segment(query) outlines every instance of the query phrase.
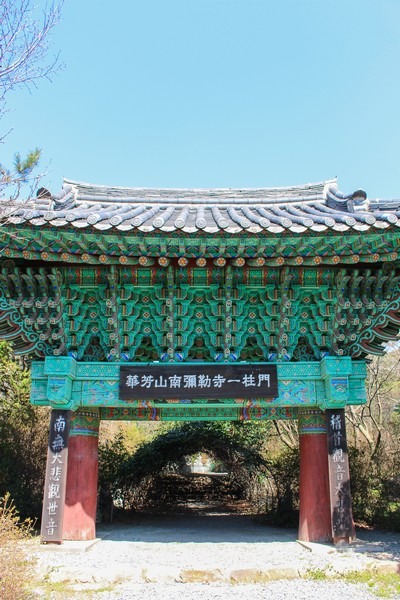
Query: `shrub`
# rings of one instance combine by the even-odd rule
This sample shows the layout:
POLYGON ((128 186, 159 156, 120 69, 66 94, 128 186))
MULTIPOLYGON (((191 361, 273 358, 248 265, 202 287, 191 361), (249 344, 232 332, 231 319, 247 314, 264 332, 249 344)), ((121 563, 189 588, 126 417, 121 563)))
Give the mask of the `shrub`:
POLYGON ((166 501, 163 487, 167 481, 164 476, 169 473, 178 471, 184 457, 204 452, 214 461, 218 461, 225 465, 231 479, 229 487, 230 492, 235 498, 252 501, 254 493, 259 492, 256 484, 260 474, 265 472, 268 466, 262 455, 262 447, 270 424, 260 423, 229 423, 200 422, 181 424, 163 432, 153 439, 143 444, 131 455, 127 450, 123 436, 118 436, 113 440, 100 446, 100 488, 110 490, 114 499, 121 507, 138 509, 152 502, 166 501))
POLYGON ((276 526, 289 527, 293 527, 297 525, 298 521, 299 495, 299 452, 298 448, 290 448, 284 447, 270 460, 268 474, 268 480, 265 510, 266 511, 265 522, 276 526))
POLYGON ((351 481, 352 502, 354 518, 356 522, 370 526, 374 526, 395 531, 400 531, 400 500, 399 459, 396 453, 390 452, 389 443, 384 443, 372 460, 363 448, 349 447, 349 454, 351 481))
POLYGON ((20 514, 24 517, 40 517, 43 492, 48 436, 49 412, 47 408, 31 406, 29 397, 30 373, 25 364, 13 355, 11 348, 6 342, 0 342, 0 497, 8 493, 13 499, 20 514))
POLYGON ((3 600, 18 600, 29 597, 26 587, 30 574, 30 566, 22 542, 30 536, 32 529, 32 524, 28 519, 21 524, 18 512, 8 493, 0 501, 0 598, 3 600))

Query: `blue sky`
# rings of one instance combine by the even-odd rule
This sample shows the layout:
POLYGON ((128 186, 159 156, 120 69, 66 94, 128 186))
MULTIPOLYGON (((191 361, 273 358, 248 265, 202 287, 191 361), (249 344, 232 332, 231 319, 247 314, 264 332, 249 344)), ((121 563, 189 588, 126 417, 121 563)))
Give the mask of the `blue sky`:
POLYGON ((400 197, 400 0, 131 0, 115 0, 112 4, 95 0, 66 0, 62 20, 52 35, 54 52, 59 49, 65 68, 51 83, 44 81, 30 94, 23 89, 8 96, 10 112, 1 122, 1 129, 14 128, 1 149, 3 162, 9 161, 14 150, 26 151, 36 146, 43 149, 42 168, 50 162, 50 172, 42 182, 54 192, 61 190, 62 177, 99 184, 143 187, 262 187, 291 185, 338 177, 340 190, 348 193, 362 186, 370 197, 400 197))

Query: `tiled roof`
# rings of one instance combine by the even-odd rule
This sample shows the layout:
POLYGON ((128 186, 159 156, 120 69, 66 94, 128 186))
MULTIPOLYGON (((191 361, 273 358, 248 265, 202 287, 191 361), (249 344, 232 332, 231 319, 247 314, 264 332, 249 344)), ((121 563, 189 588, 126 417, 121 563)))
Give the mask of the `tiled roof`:
POLYGON ((361 189, 349 195, 339 191, 335 180, 290 187, 246 189, 158 189, 105 187, 65 180, 61 193, 52 196, 47 194, 21 207, 14 207, 8 216, 8 223, 19 224, 27 223, 39 227, 47 225, 85 229, 150 232, 155 231, 170 233, 180 231, 191 233, 197 232, 216 233, 223 231, 234 233, 248 232, 252 233, 269 232, 274 234, 289 231, 299 234, 308 230, 319 232, 330 230, 339 232, 348 230, 365 231, 373 228, 378 230, 400 225, 400 200, 369 200, 361 189))

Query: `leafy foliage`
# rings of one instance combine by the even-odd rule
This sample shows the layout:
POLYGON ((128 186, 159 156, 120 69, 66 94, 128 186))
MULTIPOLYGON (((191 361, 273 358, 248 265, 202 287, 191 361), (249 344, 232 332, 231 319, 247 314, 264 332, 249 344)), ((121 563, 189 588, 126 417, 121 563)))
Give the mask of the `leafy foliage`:
MULTIPOLYGON (((260 454, 262 435, 253 433, 257 424, 219 423, 198 422, 178 425, 143 444, 132 454, 128 454, 121 437, 100 447, 100 463, 105 466, 101 479, 101 485, 112 490, 113 495, 121 500, 123 505, 144 505, 152 495, 152 490, 157 484, 157 478, 169 470, 175 471, 182 462, 184 457, 204 452, 226 465, 235 481, 235 485, 244 490, 249 479, 253 477, 258 468, 266 468, 266 462, 260 454), (248 434, 247 441, 244 429, 248 434)), ((260 429, 265 431, 269 428, 262 425, 260 429)))
POLYGON ((256 440, 252 434, 248 445, 244 443, 244 436, 241 430, 243 426, 251 425, 248 429, 251 435, 254 424, 221 423, 198 422, 180 425, 154 439, 147 444, 141 446, 133 456, 123 465, 122 474, 126 482, 138 482, 149 474, 160 471, 179 462, 182 457, 201 452, 207 452, 218 458, 225 464, 231 466, 234 471, 245 468, 250 472, 254 467, 265 464, 259 452, 260 442, 260 435, 256 440))
POLYGON ((280 452, 270 460, 269 472, 271 481, 267 493, 265 509, 265 521, 272 524, 282 526, 297 526, 298 522, 299 492, 299 453, 298 448, 290 448, 283 446, 280 452))
POLYGON ((100 492, 99 496, 102 512, 106 507, 103 506, 110 494, 116 500, 123 502, 123 495, 122 490, 124 486, 120 480, 120 476, 117 475, 120 466, 126 462, 129 458, 129 452, 127 448, 123 432, 119 431, 113 439, 107 439, 99 445, 99 479, 98 483, 100 492))
POLYGON ((295 452, 289 450, 279 458, 268 458, 267 450, 272 426, 270 422, 251 422, 245 423, 223 422, 197 422, 180 424, 139 446, 133 454, 128 452, 122 435, 100 446, 100 484, 102 489, 110 489, 113 496, 123 508, 139 509, 155 505, 160 509, 162 503, 173 503, 186 488, 195 494, 196 486, 209 494, 209 499, 223 492, 229 497, 249 501, 263 514, 268 507, 275 518, 280 515, 282 524, 292 523, 289 513, 296 516, 297 498, 297 479, 293 469, 293 461, 298 466, 298 457, 295 452), (200 454, 208 455, 214 463, 222 464, 229 475, 229 480, 208 482, 185 483, 179 473, 185 458, 200 454), (281 470, 286 474, 282 479, 281 470))
POLYGON ((14 357, 10 346, 5 342, 0 342, 0 495, 10 493, 16 504, 20 513, 24 516, 38 517, 41 511, 48 431, 48 410, 34 407, 29 403, 29 388, 30 378, 29 371, 21 361, 14 357))
POLYGON ((350 407, 347 412, 349 445, 349 454, 354 518, 358 521, 370 525, 389 528, 393 530, 400 530, 400 418, 396 410, 399 401, 400 359, 400 350, 393 350, 382 357, 372 359, 368 367, 368 376, 367 385, 368 399, 367 404, 359 407, 350 407))
MULTIPOLYGON (((0 163, 0 192, 6 187, 8 187, 10 199, 14 200, 19 196, 22 186, 31 183, 32 185, 32 190, 36 186, 41 176, 32 177, 33 171, 38 167, 41 154, 41 150, 36 148, 35 150, 29 151, 25 158, 21 157, 20 153, 15 153, 13 166, 12 170, 0 163)), ((13 209, 13 205, 9 205, 9 208, 13 209)))

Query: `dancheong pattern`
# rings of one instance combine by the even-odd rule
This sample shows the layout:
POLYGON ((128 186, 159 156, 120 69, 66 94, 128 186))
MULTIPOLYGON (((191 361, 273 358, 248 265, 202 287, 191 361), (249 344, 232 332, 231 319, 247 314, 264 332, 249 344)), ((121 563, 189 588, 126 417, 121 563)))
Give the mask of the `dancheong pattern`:
POLYGON ((70 437, 79 436, 98 437, 99 429, 99 411, 97 410, 80 409, 71 414, 71 420, 70 437))
POLYGON ((327 427, 326 421, 326 417, 325 413, 317 409, 300 409, 298 413, 299 435, 316 435, 326 433, 327 427))
MULTIPOLYGON (((274 418, 291 418, 297 414, 297 409, 310 408, 342 408, 349 404, 361 404, 365 402, 365 390, 364 381, 366 373, 364 361, 358 362, 346 357, 326 357, 317 362, 280 363, 276 365, 279 394, 275 397, 237 397, 197 398, 193 391, 183 394, 180 398, 148 399, 141 398, 139 393, 133 398, 120 396, 120 367, 128 365, 136 368, 139 373, 143 363, 80 363, 71 357, 47 357, 44 362, 32 363, 32 377, 31 400, 35 405, 50 405, 54 408, 75 410, 82 407, 89 413, 108 409, 118 411, 112 414, 135 414, 137 420, 194 420, 206 418, 244 420, 274 418)), ((183 376, 187 365, 201 372, 205 362, 180 363, 172 369, 183 376)), ((269 363, 254 363, 257 368, 269 363)))
POLYGON ((37 357, 70 355, 83 362, 120 361, 247 361, 291 361, 318 360, 326 354, 356 358, 382 351, 382 343, 396 337, 400 322, 400 294, 399 279, 393 267, 347 269, 343 268, 243 268, 228 266, 212 268, 169 265, 165 268, 125 267, 77 268, 18 266, 10 261, 4 261, 1 271, 0 336, 12 341, 17 352, 37 357))
POLYGON ((156 190, 109 188, 66 181, 60 195, 47 193, 5 214, 0 234, 0 338, 10 340, 16 352, 32 361, 32 403, 67 409, 119 410, 127 408, 145 419, 202 418, 244 419, 294 417, 302 407, 322 410, 365 402, 365 356, 384 352, 382 344, 397 337, 400 323, 400 200, 370 200, 362 189, 350 194, 340 193, 334 180, 301 186, 250 190, 156 190), (232 398, 215 403, 194 400, 190 403, 135 405, 124 407, 118 396, 118 365, 156 363, 276 363, 280 369, 278 398, 250 404, 232 398))

